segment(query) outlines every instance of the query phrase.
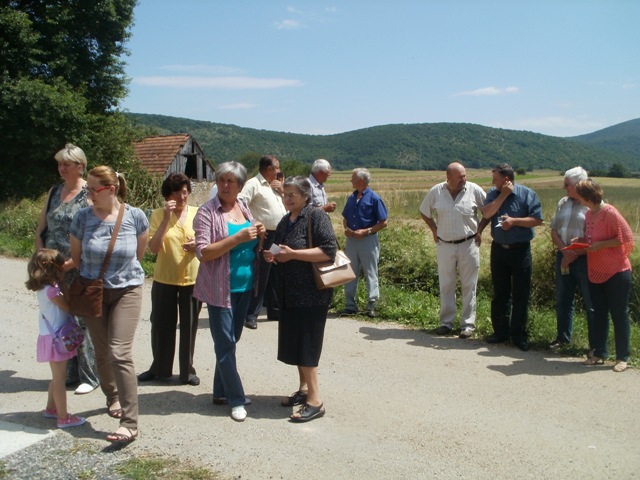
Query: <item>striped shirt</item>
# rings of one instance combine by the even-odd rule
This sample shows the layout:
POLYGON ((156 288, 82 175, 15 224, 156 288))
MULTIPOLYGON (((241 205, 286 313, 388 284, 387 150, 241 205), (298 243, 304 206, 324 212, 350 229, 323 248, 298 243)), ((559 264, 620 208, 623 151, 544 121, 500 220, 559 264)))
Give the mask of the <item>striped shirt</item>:
MULTIPOLYGON (((207 261, 202 261, 202 250, 209 245, 220 241, 229 236, 228 226, 218 195, 202 205, 198 210, 194 220, 194 225, 196 244, 195 251, 200 263, 193 294, 194 297, 212 306, 226 308, 231 308, 230 261, 230 256, 229 252, 213 260, 207 261)), ((236 200, 246 220, 253 220, 251 213, 242 201, 236 200)))
POLYGON ((565 245, 569 245, 572 238, 583 237, 585 229, 585 217, 588 207, 584 206, 578 201, 565 196, 559 201, 556 212, 551 222, 551 229, 557 232, 559 236, 565 245))

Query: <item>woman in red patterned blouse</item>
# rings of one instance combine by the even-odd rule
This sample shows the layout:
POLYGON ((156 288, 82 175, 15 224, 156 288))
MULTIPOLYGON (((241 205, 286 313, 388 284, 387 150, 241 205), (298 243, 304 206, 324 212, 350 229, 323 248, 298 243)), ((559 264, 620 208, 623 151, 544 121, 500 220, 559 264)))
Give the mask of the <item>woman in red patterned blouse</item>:
POLYGON ((594 352, 583 363, 587 365, 603 364, 608 354, 609 312, 613 321, 615 338, 616 361, 613 371, 620 372, 626 370, 630 352, 630 327, 628 315, 628 304, 632 278, 629 257, 634 247, 632 231, 628 223, 614 206, 603 203, 603 189, 594 180, 588 179, 579 182, 576 187, 580 202, 589 208, 585 221, 585 238, 580 239, 588 244, 587 253, 588 275, 595 319, 594 324, 594 352))

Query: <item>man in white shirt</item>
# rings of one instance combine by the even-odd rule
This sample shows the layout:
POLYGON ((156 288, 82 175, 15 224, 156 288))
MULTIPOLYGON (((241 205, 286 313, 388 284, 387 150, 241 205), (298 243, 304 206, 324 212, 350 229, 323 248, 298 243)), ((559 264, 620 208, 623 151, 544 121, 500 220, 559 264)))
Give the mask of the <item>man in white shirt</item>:
MULTIPOLYGON (((282 198, 282 184, 277 178, 280 168, 279 161, 275 156, 265 155, 259 160, 259 174, 247 181, 238 197, 242 201, 248 206, 254 218, 265 226, 267 233, 263 246, 266 249, 270 248, 274 240, 276 227, 286 212, 282 198)), ((275 272, 271 274, 271 263, 267 263, 260 254, 257 288, 252 296, 245 322, 246 328, 257 329, 257 318, 263 305, 266 296, 267 316, 268 320, 278 320, 277 293, 277 288, 275 272)))
POLYGON ((336 202, 329 202, 324 188, 324 184, 327 180, 331 173, 331 165, 326 159, 317 159, 312 166, 311 173, 308 178, 312 188, 312 192, 311 203, 315 206, 323 210, 328 213, 335 211, 336 207, 336 202))
POLYGON ((447 166, 446 181, 433 186, 429 191, 420 208, 421 216, 431 231, 436 244, 441 307, 440 312, 440 326, 434 332, 439 335, 447 335, 452 332, 457 313, 456 306, 456 273, 459 274, 462 290, 462 313, 460 321, 460 338, 470 338, 475 328, 476 306, 476 291, 480 262, 480 253, 481 233, 478 228, 481 212, 486 196, 485 192, 477 184, 466 181, 466 170, 462 164, 455 162, 447 166))

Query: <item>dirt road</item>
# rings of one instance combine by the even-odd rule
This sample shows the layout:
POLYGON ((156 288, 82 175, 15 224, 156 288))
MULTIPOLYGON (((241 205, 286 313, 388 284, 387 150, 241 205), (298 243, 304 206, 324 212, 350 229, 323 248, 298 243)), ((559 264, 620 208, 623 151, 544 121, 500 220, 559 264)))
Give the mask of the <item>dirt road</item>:
MULTIPOLYGON (((137 454, 151 453, 188 458, 230 476, 246 479, 351 479, 471 478, 476 479, 628 479, 640 476, 640 374, 634 369, 618 375, 608 368, 586 368, 577 359, 556 356, 547 352, 522 352, 507 345, 491 346, 480 340, 437 337, 386 323, 376 324, 337 318, 329 319, 320 371, 320 382, 327 415, 307 424, 292 424, 287 420, 290 410, 279 406, 279 398, 296 390, 296 371, 275 361, 277 322, 261 322, 257 331, 246 330, 238 347, 238 362, 245 389, 252 400, 245 423, 231 421, 227 407, 211 405, 213 347, 204 309, 197 342, 195 366, 203 383, 197 387, 158 383, 140 385, 140 438, 127 448, 137 454)), ((35 295, 22 287, 26 276, 26 261, 0 258, 0 299, 2 323, 0 419, 46 430, 52 425, 38 414, 45 404, 49 365, 36 363, 37 307, 35 295)), ((104 412, 104 398, 98 390, 86 396, 68 396, 71 411, 88 417, 88 425, 59 433, 104 445, 104 434, 117 426, 104 412)), ((149 284, 136 339, 135 363, 139 373, 150 365, 149 284)))

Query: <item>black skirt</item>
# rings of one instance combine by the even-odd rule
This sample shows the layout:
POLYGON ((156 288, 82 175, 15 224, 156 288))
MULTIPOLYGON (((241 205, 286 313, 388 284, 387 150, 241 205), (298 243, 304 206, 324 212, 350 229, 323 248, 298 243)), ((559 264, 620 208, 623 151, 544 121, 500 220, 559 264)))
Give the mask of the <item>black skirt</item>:
POLYGON ((328 310, 328 306, 316 306, 314 307, 302 307, 286 309, 280 309, 278 340, 278 360, 286 364, 307 367, 318 367, 323 344, 324 332, 328 310))

